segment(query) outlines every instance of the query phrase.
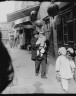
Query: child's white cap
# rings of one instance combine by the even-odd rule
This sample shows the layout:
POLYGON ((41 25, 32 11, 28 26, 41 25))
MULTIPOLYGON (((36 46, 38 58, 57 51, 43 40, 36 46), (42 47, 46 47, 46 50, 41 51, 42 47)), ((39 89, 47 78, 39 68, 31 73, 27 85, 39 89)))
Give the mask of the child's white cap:
POLYGON ((58 53, 63 54, 61 55, 66 55, 66 48, 65 47, 61 47, 60 49, 59 47, 58 53))

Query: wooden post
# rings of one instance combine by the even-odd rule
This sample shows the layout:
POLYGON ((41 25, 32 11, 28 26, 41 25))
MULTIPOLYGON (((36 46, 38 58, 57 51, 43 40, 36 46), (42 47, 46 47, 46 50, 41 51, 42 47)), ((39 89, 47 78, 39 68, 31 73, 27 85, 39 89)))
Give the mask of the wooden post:
POLYGON ((23 45, 25 45, 25 33, 23 28, 23 45))
POLYGON ((55 21, 51 16, 50 19, 50 26, 52 26, 53 30, 53 37, 54 49, 55 56, 57 59, 58 54, 58 50, 57 41, 57 32, 55 28, 55 21))

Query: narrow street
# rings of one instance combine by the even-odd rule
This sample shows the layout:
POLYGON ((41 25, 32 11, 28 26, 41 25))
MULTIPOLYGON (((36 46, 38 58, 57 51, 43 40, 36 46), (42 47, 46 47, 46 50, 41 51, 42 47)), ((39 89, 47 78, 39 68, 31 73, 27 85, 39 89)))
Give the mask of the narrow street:
MULTIPOLYGON (((10 55, 12 60, 12 64, 14 69, 14 78, 12 83, 8 85, 4 91, 3 90, 2 94, 36 94, 40 93, 47 94, 66 94, 66 93, 62 88, 60 82, 58 82, 56 76, 56 72, 55 68, 56 58, 58 55, 58 49, 62 47, 63 45, 66 49, 69 48, 73 48, 75 52, 68 50, 67 52, 69 56, 74 57, 75 54, 75 64, 76 62, 76 2, 64 2, 60 1, 56 2, 55 0, 51 0, 48 2, 42 1, 44 2, 36 1, 21 1, 15 2, 18 0, 12 1, 14 0, 7 0, 4 2, 0 2, 0 42, 4 43, 10 55), (46 68, 46 73, 47 79, 41 78, 41 74, 40 72, 38 76, 35 75, 35 62, 31 60, 31 52, 27 51, 30 50, 31 50, 31 45, 32 43, 37 45, 37 42, 39 46, 37 49, 38 49, 44 53, 45 49, 44 51, 45 47, 47 47, 48 53, 46 68), (34 37, 35 37, 33 40, 31 39, 34 37), (38 39, 38 43, 36 40, 38 39), (54 58, 53 56, 54 53, 54 58)), ((72 78, 69 82, 69 94, 74 93, 76 94, 76 81, 73 79, 72 78)), ((62 67, 61 71, 68 74, 67 79, 69 75, 68 70, 71 67, 69 66, 66 67, 62 67), (64 69, 65 71, 65 72, 63 71, 64 69)), ((0 44, 1 48, 2 50, 2 44, 0 44)), ((65 66, 66 66, 68 62, 66 61, 64 62, 67 62, 65 66)), ((40 70, 41 72, 41 68, 40 66, 40 70)), ((65 83, 64 83, 65 85, 67 84, 65 83)), ((76 72, 75 75, 76 77, 76 72)))
MULTIPOLYGON (((31 94, 36 93, 51 94, 51 93, 55 94, 56 93, 61 94, 59 93, 64 94, 66 93, 62 90, 62 89, 59 82, 58 83, 56 79, 55 64, 55 60, 51 57, 50 59, 48 56, 47 72, 47 79, 42 79, 40 73, 39 76, 35 76, 35 68, 34 64, 35 65, 33 61, 31 59, 31 55, 28 51, 19 49, 17 48, 9 48, 8 50, 12 58, 14 70, 15 70, 15 77, 13 81, 13 85, 9 86, 4 90, 3 94, 27 94, 31 93, 29 94, 33 93, 31 94)), ((76 82, 73 80, 71 80, 69 86, 69 93, 76 93, 76 82)))

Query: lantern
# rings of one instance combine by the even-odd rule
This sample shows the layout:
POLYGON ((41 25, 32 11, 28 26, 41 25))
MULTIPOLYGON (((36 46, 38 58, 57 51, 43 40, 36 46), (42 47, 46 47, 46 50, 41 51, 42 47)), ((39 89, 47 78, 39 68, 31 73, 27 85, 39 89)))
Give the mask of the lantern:
POLYGON ((35 21, 36 19, 36 11, 35 10, 30 13, 31 21, 35 21))
POLYGON ((34 11, 31 12, 31 15, 35 15, 36 13, 35 9, 34 11))
POLYGON ((53 19, 55 15, 56 16, 59 12, 59 6, 57 4, 53 3, 51 3, 47 10, 49 16, 53 17, 53 19))

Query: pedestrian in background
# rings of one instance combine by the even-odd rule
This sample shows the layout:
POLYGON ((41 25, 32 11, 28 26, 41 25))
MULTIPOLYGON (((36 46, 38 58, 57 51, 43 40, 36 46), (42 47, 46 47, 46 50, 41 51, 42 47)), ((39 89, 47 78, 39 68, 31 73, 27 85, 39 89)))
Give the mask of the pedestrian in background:
POLYGON ((11 48, 14 47, 14 35, 10 33, 8 34, 9 36, 9 44, 11 48))
POLYGON ((69 60, 69 56, 68 52, 65 47, 61 47, 60 49, 59 47, 58 53, 59 51, 59 56, 56 61, 56 67, 55 65, 57 74, 59 77, 60 75, 61 81, 60 80, 62 88, 65 92, 68 92, 68 84, 69 80, 73 78, 73 73, 75 66, 75 64, 73 60, 69 60))
POLYGON ((0 31, 0 93, 2 93, 5 88, 12 82, 14 75, 14 70, 12 65, 12 61, 10 56, 7 50, 2 41, 2 34, 0 31))
POLYGON ((19 43, 19 30, 15 30, 14 37, 15 47, 17 47, 19 43))
MULTIPOLYGON (((75 57, 75 53, 73 48, 69 47, 67 50, 68 58, 70 62, 74 62, 75 63, 74 59, 75 57)), ((76 68, 75 68, 73 69, 72 70, 73 75, 75 82, 76 80, 76 75, 75 71, 76 73, 76 68)), ((75 64, 75 66, 76 66, 76 65, 75 64)))

